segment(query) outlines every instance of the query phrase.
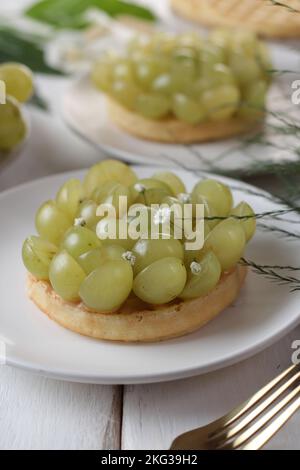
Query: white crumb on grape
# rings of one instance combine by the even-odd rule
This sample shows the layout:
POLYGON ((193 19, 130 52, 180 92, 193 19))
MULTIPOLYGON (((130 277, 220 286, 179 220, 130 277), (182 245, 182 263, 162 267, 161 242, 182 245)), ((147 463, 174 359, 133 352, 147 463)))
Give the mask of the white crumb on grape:
POLYGON ((80 217, 79 218, 75 218, 74 221, 74 226, 79 226, 84 227, 86 224, 86 222, 84 218, 80 217))
POLYGON ((191 200, 191 198, 189 194, 187 193, 179 193, 177 196, 178 200, 183 203, 189 203, 191 200))
POLYGON ((136 183, 134 186, 135 190, 140 193, 143 193, 141 192, 145 191, 146 187, 142 184, 140 183, 136 183))
POLYGON ((127 251, 123 253, 122 256, 123 259, 130 262, 130 263, 133 267, 136 261, 136 258, 134 254, 130 251, 127 251))
POLYGON ((194 261, 192 263, 191 261, 190 267, 192 274, 198 274, 200 273, 202 269, 200 264, 198 262, 194 261))

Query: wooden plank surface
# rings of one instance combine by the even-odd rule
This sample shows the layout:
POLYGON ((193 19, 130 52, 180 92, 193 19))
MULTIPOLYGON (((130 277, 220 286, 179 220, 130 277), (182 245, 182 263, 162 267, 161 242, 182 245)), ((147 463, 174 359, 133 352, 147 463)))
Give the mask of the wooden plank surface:
POLYGON ((122 386, 105 386, 71 383, 48 379, 7 366, 0 366, 0 449, 23 449, 27 450, 36 449, 92 449, 120 449, 120 422, 122 402, 122 386))
MULTIPOLYGON (((122 447, 126 449, 167 449, 178 434, 199 426, 204 425, 225 414, 235 406, 244 401, 263 385, 285 368, 290 363, 292 352, 291 345, 294 340, 300 339, 300 327, 299 327, 282 340, 263 352, 254 357, 233 366, 201 376, 184 380, 159 384, 132 386, 125 386, 123 416, 122 447)), ((299 449, 300 435, 300 413, 298 413, 278 435, 268 444, 268 448, 279 449, 299 449)))

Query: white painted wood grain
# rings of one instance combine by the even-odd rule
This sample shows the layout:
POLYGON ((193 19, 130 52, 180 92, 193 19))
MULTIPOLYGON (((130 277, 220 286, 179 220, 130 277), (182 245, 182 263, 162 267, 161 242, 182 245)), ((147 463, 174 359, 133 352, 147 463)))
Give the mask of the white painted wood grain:
MULTIPOLYGON (((124 396, 122 444, 123 449, 167 449, 170 445, 172 440, 180 433, 208 423, 226 413, 235 406, 242 402, 286 367, 290 363, 292 351, 291 346, 293 340, 300 339, 300 326, 296 330, 272 347, 254 357, 233 366, 218 371, 194 378, 169 383, 135 386, 126 386, 124 396)), ((279 449, 300 449, 300 413, 298 413, 276 437, 268 444, 268 448, 279 449)))
POLYGON ((104 386, 61 382, 41 377, 6 366, 0 366, 0 449, 26 449, 74 449, 79 450, 116 449, 120 448, 120 424, 122 387, 114 386, 104 386))

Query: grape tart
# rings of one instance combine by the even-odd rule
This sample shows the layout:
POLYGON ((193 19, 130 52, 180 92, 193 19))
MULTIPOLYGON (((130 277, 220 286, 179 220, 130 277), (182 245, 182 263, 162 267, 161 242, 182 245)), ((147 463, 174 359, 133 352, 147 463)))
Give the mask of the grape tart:
POLYGON ((188 195, 184 184, 176 174, 166 171, 156 173, 152 177, 139 180, 131 168, 118 161, 107 160, 95 165, 88 171, 83 182, 71 178, 59 190, 54 200, 45 202, 36 213, 36 226, 38 235, 29 237, 24 241, 22 251, 23 262, 28 271, 28 295, 35 304, 54 321, 75 332, 98 339, 128 342, 138 342, 159 341, 184 335, 196 330, 214 318, 235 301, 246 278, 247 270, 239 261, 243 255, 247 242, 253 237, 256 227, 253 209, 244 201, 234 206, 230 189, 222 183, 212 179, 200 180, 188 195), (170 207, 175 203, 204 204, 204 245, 194 250, 187 249, 186 240, 177 239, 172 231, 168 238, 157 228, 161 236, 157 239, 128 237, 111 239, 102 236, 105 229, 105 218, 97 215, 96 208, 102 203, 114 206, 120 220, 127 216, 121 207, 120 195, 127 197, 130 205, 137 204, 148 212, 152 222, 157 220, 156 216, 161 207, 170 207), (149 206, 154 203, 159 206, 153 211, 149 206))
POLYGON ((208 38, 203 38, 194 32, 177 35, 158 33, 150 37, 138 37, 129 42, 125 51, 118 54, 113 52, 105 54, 92 68, 91 77, 92 83, 107 96, 108 116, 116 125, 130 134, 149 140, 173 143, 186 143, 217 140, 247 132, 263 125, 266 98, 269 86, 272 68, 267 48, 256 37, 253 33, 240 31, 216 30, 211 33, 208 38))
POLYGON ((274 38, 300 38, 300 26, 299 3, 297 0, 286 0, 283 2, 269 2, 265 0, 226 0, 170 0, 173 8, 177 14, 195 22, 205 25, 214 27, 218 26, 235 27, 242 25, 247 29, 265 37, 274 38))

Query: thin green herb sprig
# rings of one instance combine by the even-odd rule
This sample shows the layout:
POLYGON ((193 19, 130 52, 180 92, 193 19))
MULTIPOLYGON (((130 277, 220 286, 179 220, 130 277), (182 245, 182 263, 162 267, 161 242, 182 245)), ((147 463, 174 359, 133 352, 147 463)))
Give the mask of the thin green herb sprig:
POLYGON ((300 233, 290 231, 279 227, 274 225, 269 225, 261 223, 257 223, 257 228, 263 231, 265 231, 277 234, 280 238, 285 238, 297 240, 300 240, 300 233))
POLYGON ((280 2, 276 0, 265 0, 272 4, 272 5, 282 7, 287 9, 291 12, 298 13, 300 13, 300 10, 294 8, 290 5, 287 4, 283 2, 280 2))
POLYGON ((242 258, 240 262, 242 265, 251 267, 252 270, 257 274, 262 275, 266 278, 273 282, 275 282, 281 285, 289 285, 291 292, 300 291, 300 279, 291 275, 282 273, 283 271, 290 272, 300 271, 300 267, 289 266, 271 265, 262 265, 258 264, 254 261, 242 258))

